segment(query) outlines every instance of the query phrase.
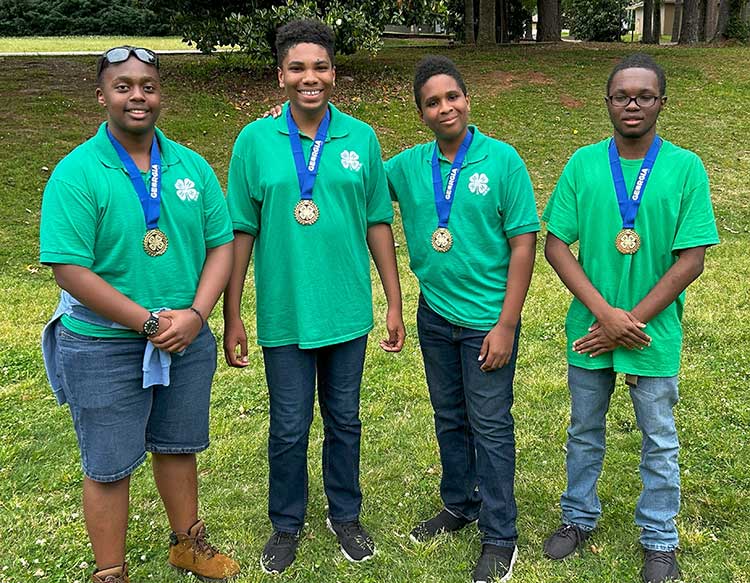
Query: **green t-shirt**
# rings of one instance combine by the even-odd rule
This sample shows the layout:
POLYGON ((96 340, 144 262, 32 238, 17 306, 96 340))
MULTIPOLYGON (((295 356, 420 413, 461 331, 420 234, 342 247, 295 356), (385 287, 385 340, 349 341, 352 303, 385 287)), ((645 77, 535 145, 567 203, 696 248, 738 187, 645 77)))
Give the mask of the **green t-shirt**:
MULTIPOLYGON (((385 164, 392 197, 399 202, 410 258, 410 267, 418 279, 423 296, 432 309, 453 324, 479 330, 489 330, 497 323, 505 298, 510 251, 508 239, 525 233, 536 232, 540 229, 531 181, 523 161, 512 146, 484 135, 472 126, 474 137, 462 166, 447 227, 453 236, 453 247, 446 253, 434 251, 431 242, 432 234, 439 224, 434 197, 431 164, 435 142, 418 145, 398 154, 385 164)), ((440 165, 444 189, 452 163, 439 153, 440 165)))
MULTIPOLYGON (((693 153, 664 141, 643 194, 634 227, 641 240, 641 248, 633 256, 618 253, 614 242, 622 224, 608 157, 610 138, 578 150, 568 162, 543 214, 550 232, 567 244, 579 242, 578 260, 588 278, 611 306, 631 311, 648 293, 677 260, 679 250, 715 244, 719 241, 711 204, 708 179, 701 160, 693 153)), ((621 348, 594 358, 572 352, 572 342, 585 335, 596 318, 581 302, 574 298, 566 320, 568 363, 587 369, 613 368, 617 372, 647 376, 675 376, 679 370, 682 335, 681 321, 685 298, 684 293, 648 323, 644 331, 652 337, 651 346, 638 351, 621 348)), ((628 192, 632 190, 643 160, 628 160, 620 158, 628 192)))
MULTIPOLYGON (((261 119, 246 126, 237 138, 230 163, 227 198, 234 229, 254 236, 254 268, 258 343, 263 346, 295 345, 307 349, 344 342, 368 333, 373 325, 369 251, 366 240, 368 227, 380 223, 392 223, 393 213, 378 141, 370 126, 343 113, 330 104, 331 118, 312 197, 321 214, 313 225, 304 226, 296 222, 293 211, 300 198, 300 190, 287 127, 286 104, 281 117, 261 119)), ((305 160, 309 161, 312 139, 300 134, 305 160)))
MULTIPOLYGON (((146 229, 144 214, 138 197, 121 161, 107 136, 105 122, 95 136, 73 150, 57 165, 48 182, 43 195, 40 234, 40 261, 49 264, 71 264, 88 268, 135 302, 150 310, 162 308, 183 309, 192 305, 208 249, 232 242, 233 234, 224 196, 213 171, 206 161, 195 152, 165 137, 161 130, 156 130, 162 161, 160 216, 158 226, 168 236, 168 248, 162 256, 151 257, 143 250, 143 239, 146 229)), ((101 327, 63 316, 63 324, 74 332, 95 336, 138 336, 136 331, 101 327)))

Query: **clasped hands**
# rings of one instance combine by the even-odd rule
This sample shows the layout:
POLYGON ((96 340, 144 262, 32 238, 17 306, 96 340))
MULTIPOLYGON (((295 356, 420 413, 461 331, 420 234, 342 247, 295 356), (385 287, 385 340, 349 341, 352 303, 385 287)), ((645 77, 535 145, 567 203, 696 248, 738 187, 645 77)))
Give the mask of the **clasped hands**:
POLYGON ((619 308, 612 308, 604 317, 594 323, 589 329, 589 333, 573 342, 572 349, 579 354, 587 354, 592 358, 613 350, 619 346, 632 350, 637 348, 641 350, 651 344, 651 337, 642 330, 647 326, 630 312, 619 308))

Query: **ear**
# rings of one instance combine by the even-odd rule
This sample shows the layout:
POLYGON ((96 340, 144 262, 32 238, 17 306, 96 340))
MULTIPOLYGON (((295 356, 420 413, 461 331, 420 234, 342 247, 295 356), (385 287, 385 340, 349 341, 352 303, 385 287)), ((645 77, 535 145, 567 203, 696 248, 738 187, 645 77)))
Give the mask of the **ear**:
POLYGON ((335 88, 336 82, 335 84, 336 76, 336 68, 334 65, 332 68, 332 83, 335 88))
POLYGON ((95 91, 95 95, 98 102, 102 107, 106 107, 107 105, 105 97, 103 92, 101 88, 97 87, 95 91))
POLYGON ((281 67, 277 67, 277 74, 279 86, 280 88, 284 88, 285 87, 283 71, 281 67))
POLYGON ((424 119, 424 115, 422 109, 418 107, 417 106, 417 111, 420 121, 426 125, 426 123, 424 119))
POLYGON ((465 97, 467 104, 467 112, 470 112, 471 110, 471 106, 470 99, 469 95, 465 95, 465 97))

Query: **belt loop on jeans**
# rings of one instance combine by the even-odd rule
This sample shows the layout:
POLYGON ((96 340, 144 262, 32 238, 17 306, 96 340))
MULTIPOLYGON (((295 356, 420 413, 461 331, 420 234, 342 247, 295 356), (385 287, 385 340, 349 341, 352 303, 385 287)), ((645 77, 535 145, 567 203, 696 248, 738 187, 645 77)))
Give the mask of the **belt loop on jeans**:
POLYGON ((626 374, 625 377, 625 382, 628 386, 632 388, 636 388, 638 383, 639 378, 638 375, 626 374))

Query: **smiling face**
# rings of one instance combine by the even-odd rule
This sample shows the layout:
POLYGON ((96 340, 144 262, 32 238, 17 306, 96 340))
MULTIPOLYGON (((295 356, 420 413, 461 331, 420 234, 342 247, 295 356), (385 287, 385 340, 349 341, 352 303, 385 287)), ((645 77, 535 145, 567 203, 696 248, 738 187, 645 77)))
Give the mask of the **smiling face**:
POLYGON ((420 91, 421 96, 419 112, 420 118, 433 132, 439 141, 448 141, 462 139, 467 128, 470 109, 470 102, 468 96, 464 94, 456 80, 447 74, 438 74, 429 78, 422 87, 420 91))
POLYGON ((324 111, 332 94, 335 81, 335 69, 326 50, 323 46, 312 43, 300 43, 290 48, 278 70, 279 86, 284 89, 293 111, 309 117, 314 117, 324 111))
POLYGON ((144 135, 153 131, 160 113, 161 99, 161 90, 158 70, 152 65, 147 64, 132 56, 124 62, 110 65, 102 72, 100 83, 96 90, 97 101, 107 110, 109 128, 117 139, 144 135))
POLYGON ((655 133, 655 127, 659 114, 663 108, 666 98, 660 95, 658 78, 655 72, 645 68, 629 68, 618 71, 612 79, 609 89, 610 96, 645 97, 650 96, 659 98, 651 105, 646 107, 637 105, 632 99, 626 107, 619 107, 612 104, 611 100, 607 100, 607 107, 615 132, 624 138, 635 140, 649 137, 655 133))

